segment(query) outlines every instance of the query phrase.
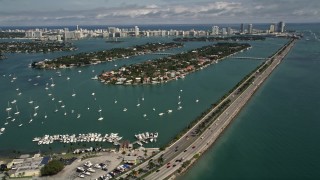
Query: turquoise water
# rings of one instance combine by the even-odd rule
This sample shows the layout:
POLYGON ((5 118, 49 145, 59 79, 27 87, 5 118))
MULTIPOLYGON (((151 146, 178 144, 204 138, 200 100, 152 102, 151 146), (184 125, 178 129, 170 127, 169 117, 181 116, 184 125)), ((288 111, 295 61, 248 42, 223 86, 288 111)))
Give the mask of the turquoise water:
MULTIPOLYGON (((23 152, 46 151, 50 148, 61 151, 66 151, 70 146, 56 143, 44 146, 39 146, 32 141, 33 137, 56 134, 73 134, 94 132, 103 133, 115 132, 127 140, 134 141, 134 134, 141 132, 159 132, 159 137, 156 143, 148 144, 147 147, 159 147, 167 143, 182 129, 220 98, 247 74, 263 62, 258 60, 243 60, 228 58, 226 60, 195 73, 189 75, 183 80, 179 80, 160 85, 132 86, 120 86, 106 85, 90 79, 104 70, 110 70, 121 65, 141 62, 161 57, 157 55, 151 55, 139 56, 113 62, 109 62, 93 66, 61 70, 61 78, 54 70, 41 70, 31 69, 27 67, 31 61, 57 57, 63 55, 87 51, 93 51, 118 47, 124 47, 151 42, 167 42, 172 40, 168 38, 128 38, 122 43, 106 43, 101 39, 89 39, 76 41, 75 45, 80 49, 76 52, 60 52, 48 54, 7 54, 8 60, 0 61, 1 83, 0 90, 2 97, 0 103, 0 127, 6 127, 5 133, 0 136, 0 153, 5 154, 14 150, 23 152), (7 103, 12 101, 17 99, 17 105, 20 113, 14 122, 9 121, 7 126, 2 125, 6 122, 7 114, 5 110, 7 103), (34 114, 33 106, 28 103, 31 99, 39 105, 38 116, 33 118, 33 122, 29 124, 30 116, 34 114), (177 111, 178 96, 181 96, 183 110, 177 111), (56 85, 45 91, 46 83, 51 83, 50 77, 56 85), (103 121, 98 121, 99 115, 98 110, 100 106, 102 110, 103 121), (166 113, 169 109, 173 109, 173 113, 161 116, 157 115, 162 112, 166 113), (59 100, 63 101, 66 107, 60 108, 59 100), (13 76, 17 77, 17 81, 11 82, 13 76), (78 113, 82 114, 80 119, 76 118, 78 113), (77 93, 75 97, 70 96, 73 92, 77 93), (55 108, 59 108, 58 112, 54 113, 55 108), (22 94, 18 95, 17 87, 22 94), (145 119, 142 114, 148 114, 145 119), (196 99, 199 99, 199 103, 195 103, 196 99), (129 110, 123 113, 124 108, 129 110), (95 96, 90 95, 95 91, 95 96), (19 127, 20 122, 24 125, 19 127), (117 105, 113 102, 117 100, 117 105), (135 106, 140 103, 140 107, 135 106), (43 117, 47 114, 48 118, 43 117), (51 101, 54 96, 55 100, 51 101), (66 111, 67 115, 63 116, 66 111)), ((246 52, 241 53, 236 56, 246 56, 267 57, 277 50, 287 40, 279 39, 269 39, 265 41, 250 42, 253 48, 246 52)), ((168 50, 168 52, 178 53, 210 44, 205 42, 189 42, 183 48, 168 50)), ((13 104, 11 117, 16 108, 13 104)), ((105 147, 109 147, 108 143, 101 143, 105 147)), ((83 145, 72 145, 78 147, 83 145)), ((88 145, 97 145, 93 143, 88 145)))
POLYGON ((319 109, 320 105, 320 85, 319 81, 320 77, 320 41, 313 36, 309 31, 310 30, 318 36, 320 35, 320 28, 319 23, 311 26, 303 24, 295 27, 301 31, 305 32, 305 38, 297 43, 293 50, 254 96, 248 104, 215 144, 196 164, 191 170, 180 179, 192 180, 199 179, 203 180, 220 179, 313 179, 320 179, 320 160, 319 156, 320 148, 318 137, 320 137, 320 113, 319 109))

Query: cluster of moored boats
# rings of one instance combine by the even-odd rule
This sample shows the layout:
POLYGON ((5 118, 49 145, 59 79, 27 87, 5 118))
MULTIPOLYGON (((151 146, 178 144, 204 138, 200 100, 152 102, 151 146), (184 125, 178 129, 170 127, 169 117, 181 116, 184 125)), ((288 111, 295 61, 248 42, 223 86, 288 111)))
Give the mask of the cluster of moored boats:
POLYGON ((157 141, 158 133, 159 132, 153 132, 155 133, 150 132, 150 133, 148 132, 144 132, 146 133, 137 134, 134 136, 138 139, 137 144, 142 145, 142 143, 140 142, 147 143, 149 142, 147 141, 154 142, 152 141, 156 142, 157 141))
POLYGON ((123 138, 119 136, 118 137, 118 133, 111 133, 110 135, 108 134, 103 135, 99 133, 89 133, 85 134, 81 134, 75 135, 76 134, 68 135, 69 134, 63 135, 46 135, 42 137, 35 137, 33 140, 33 142, 38 142, 38 146, 39 145, 45 144, 44 145, 53 143, 54 142, 68 143, 87 142, 109 142, 114 144, 115 145, 119 145, 119 143, 118 142, 123 138))

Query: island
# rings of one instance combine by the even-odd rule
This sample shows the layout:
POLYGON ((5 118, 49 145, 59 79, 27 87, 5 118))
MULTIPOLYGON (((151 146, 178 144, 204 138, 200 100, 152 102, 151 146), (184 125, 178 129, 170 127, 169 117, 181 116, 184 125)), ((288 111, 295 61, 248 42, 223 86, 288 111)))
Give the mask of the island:
POLYGON ((214 45, 205 46, 201 48, 178 54, 169 56, 164 58, 151 61, 151 60, 141 63, 137 64, 133 64, 129 66, 123 66, 116 70, 105 72, 99 75, 99 80, 107 84, 124 85, 152 84, 163 83, 181 78, 183 78, 188 74, 204 68, 208 66, 213 63, 217 63, 221 59, 228 56, 247 49, 252 46, 246 43, 218 43, 214 45))
POLYGON ((1 42, 0 45, 0 52, 3 53, 37 53, 41 52, 45 53, 59 51, 72 51, 77 49, 70 43, 49 42, 38 41, 30 42, 13 41, 11 42, 1 42))
POLYGON ((108 61, 113 61, 119 59, 128 58, 132 56, 148 54, 163 51, 172 48, 178 48, 184 45, 180 43, 176 43, 171 42, 167 43, 149 43, 142 45, 137 45, 132 47, 126 48, 115 48, 108 50, 93 52, 87 52, 81 53, 74 55, 63 56, 52 60, 46 59, 42 61, 32 63, 32 68, 45 69, 68 68, 72 67, 76 67, 94 64, 97 64, 108 61))
POLYGON ((197 41, 207 41, 211 42, 216 41, 252 41, 261 40, 265 40, 266 38, 265 36, 251 35, 241 35, 237 36, 221 36, 201 37, 187 37, 177 38, 173 39, 173 41, 180 42, 197 41))

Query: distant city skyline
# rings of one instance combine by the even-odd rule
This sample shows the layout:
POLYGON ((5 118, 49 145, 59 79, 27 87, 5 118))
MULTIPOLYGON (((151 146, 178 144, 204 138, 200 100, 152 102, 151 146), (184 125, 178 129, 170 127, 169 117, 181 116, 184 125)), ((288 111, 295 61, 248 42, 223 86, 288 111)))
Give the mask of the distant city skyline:
POLYGON ((320 0, 314 0, 302 1, 298 0, 270 0, 266 1, 262 0, 229 0, 225 1, 207 0, 177 0, 173 1, 167 0, 130 0, 132 1, 120 0, 115 1, 107 0, 96 0, 92 1, 82 0, 57 0, 53 1, 45 0, 0 0, 0 26, 32 26, 79 25, 105 25, 112 24, 116 25, 143 24, 198 24, 245 23, 249 24, 254 23, 275 23, 282 21, 289 23, 316 22, 320 22, 320 0))

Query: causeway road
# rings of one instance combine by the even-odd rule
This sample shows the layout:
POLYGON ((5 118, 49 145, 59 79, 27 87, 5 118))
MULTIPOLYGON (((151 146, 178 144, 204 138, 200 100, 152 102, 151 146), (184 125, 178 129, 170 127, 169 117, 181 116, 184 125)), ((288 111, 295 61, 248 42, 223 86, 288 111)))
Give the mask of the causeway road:
MULTIPOLYGON (((166 179, 173 175, 181 166, 184 161, 188 160, 192 160, 196 154, 201 154, 207 150, 215 141, 223 131, 230 123, 239 112, 245 105, 256 91, 261 85, 269 76, 273 71, 281 62, 295 44, 296 40, 292 39, 284 46, 274 55, 265 62, 271 64, 262 72, 260 68, 247 79, 248 80, 253 76, 255 77, 253 81, 241 94, 237 93, 238 92, 238 88, 233 91, 226 99, 230 99, 231 100, 230 104, 202 134, 198 136, 194 136, 194 131, 197 127, 199 123, 198 123, 193 127, 183 136, 173 144, 169 147, 165 149, 162 153, 165 160, 163 165, 156 171, 150 174, 143 179, 148 180, 157 180, 166 179)), ((215 108, 207 114, 208 115, 213 112, 215 108)), ((238 87, 241 87, 246 81, 245 82, 238 87)), ((198 122, 202 122, 205 118, 198 122)))

